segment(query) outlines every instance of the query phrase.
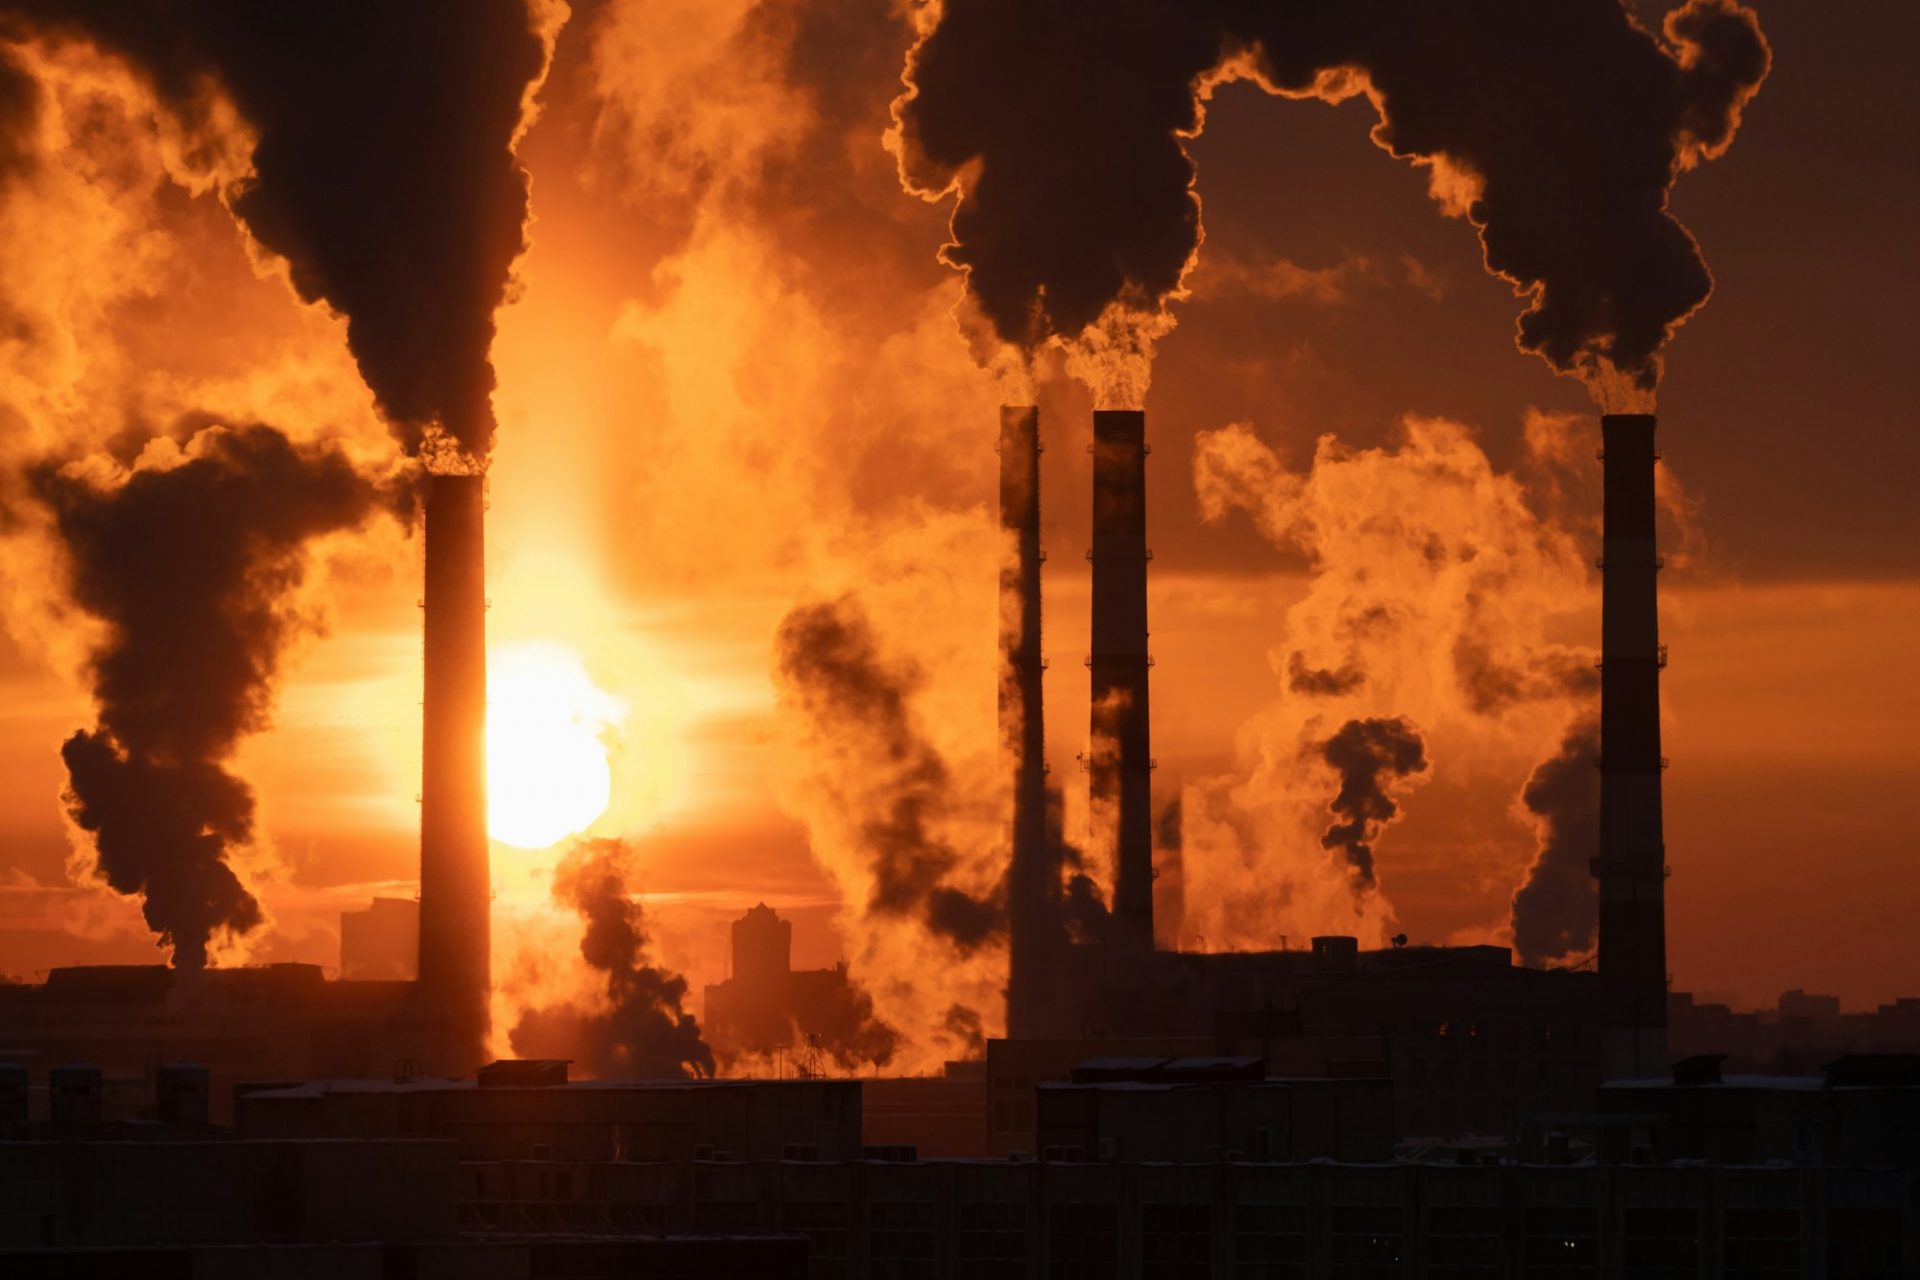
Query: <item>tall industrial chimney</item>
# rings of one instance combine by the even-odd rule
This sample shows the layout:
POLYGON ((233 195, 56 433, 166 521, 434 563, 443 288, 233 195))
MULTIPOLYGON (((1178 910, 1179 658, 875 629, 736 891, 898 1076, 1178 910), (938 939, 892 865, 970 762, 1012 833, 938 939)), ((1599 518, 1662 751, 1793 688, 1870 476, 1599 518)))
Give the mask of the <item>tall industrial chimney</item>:
POLYGON ((1665 653, 1658 641, 1656 575, 1661 566, 1655 543, 1655 417, 1643 414, 1617 414, 1602 416, 1604 473, 1601 800, 1599 852, 1592 869, 1599 882, 1599 962, 1603 1007, 1603 1065, 1607 1078, 1658 1077, 1667 1071, 1667 992, 1664 924, 1665 854, 1663 832, 1658 684, 1665 653))
POLYGON ((1009 876, 1009 972, 1007 990, 1007 1029, 1011 1038, 1039 1038, 1049 1033, 1058 968, 1054 932, 1059 928, 1059 878, 1050 860, 1044 744, 1040 521, 1040 445, 1036 406, 1002 406, 1000 413, 1000 512, 1003 546, 1000 581, 1000 672, 998 706, 1002 743, 1013 772, 1013 806, 1009 876))
POLYGON ((1123 934, 1143 950, 1153 946, 1151 778, 1147 631, 1144 414, 1136 410, 1101 410, 1094 412, 1094 464, 1091 627, 1090 806, 1096 827, 1116 853, 1114 914, 1123 934))
POLYGON ((426 1015, 446 1029, 444 1059, 428 1066, 447 1074, 465 1074, 485 1062, 490 982, 490 884, 485 767, 486 675, 484 555, 484 476, 435 474, 428 477, 424 524, 424 702, 418 986, 426 1015))

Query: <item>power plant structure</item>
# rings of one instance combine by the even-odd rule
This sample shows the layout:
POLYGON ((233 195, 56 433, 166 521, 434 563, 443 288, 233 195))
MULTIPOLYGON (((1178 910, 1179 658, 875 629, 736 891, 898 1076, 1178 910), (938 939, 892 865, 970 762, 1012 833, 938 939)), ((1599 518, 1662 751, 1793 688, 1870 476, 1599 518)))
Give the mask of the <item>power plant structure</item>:
POLYGON ((490 879, 486 791, 485 478, 479 474, 436 474, 428 476, 424 520, 424 598, 423 762, 420 841, 419 997, 448 1028, 442 1072, 465 1075, 485 1063, 490 983, 490 879))
POLYGON ((1058 1016, 1050 1007, 1051 986, 1046 976, 1056 961, 1062 940, 1057 931, 1060 880, 1057 862, 1051 857, 1044 731, 1041 566, 1045 558, 1040 542, 1040 459, 1042 451, 1037 406, 1002 407, 998 448, 1002 554, 1000 585, 1000 672, 998 712, 1002 749, 1012 769, 1013 801, 1008 878, 1009 977, 1007 995, 1008 1028, 1011 1035, 1037 1035, 1058 1016))
POLYGON ((1602 695, 1601 795, 1599 853, 1592 870, 1599 882, 1599 959, 1605 1014, 1605 1073, 1608 1078, 1650 1078, 1667 1069, 1667 980, 1664 918, 1665 864, 1659 712, 1659 678, 1666 652, 1658 640, 1657 575, 1663 565, 1656 548, 1655 419, 1651 414, 1620 414, 1603 416, 1602 695))
MULTIPOLYGON (((1600 857, 1592 865, 1600 895, 1598 971, 1520 968, 1504 946, 1404 946, 1369 951, 1349 936, 1315 937, 1308 948, 1210 953, 1155 950, 1148 629, 1144 413, 1100 410, 1093 420, 1089 797, 1094 856, 1111 861, 1112 927, 1069 944, 1058 918, 1060 850, 1035 855, 1036 832, 1022 788, 1045 788, 1036 636, 1029 650, 1003 636, 1002 717, 1008 724, 1008 690, 1017 690, 1016 797, 1009 877, 1011 946, 1007 1038, 988 1047, 992 1080, 1055 1079, 1089 1052, 1256 1053, 1297 1076, 1376 1075, 1393 1079, 1397 1132, 1500 1132, 1517 1113, 1583 1110, 1605 1079, 1656 1077, 1667 1071, 1658 684, 1665 653, 1657 640, 1653 417, 1610 414, 1603 419, 1605 503, 1600 857)), ((1038 434, 1035 409, 1002 410, 1002 526, 1038 537, 1038 454, 1023 436, 1010 448, 1008 422, 1038 434)), ((1003 583, 1021 606, 1001 616, 1039 619, 1038 558, 1021 555, 1003 583)), ((995 1135, 995 1151, 1023 1150, 1032 1137, 1015 1126, 995 1135)))

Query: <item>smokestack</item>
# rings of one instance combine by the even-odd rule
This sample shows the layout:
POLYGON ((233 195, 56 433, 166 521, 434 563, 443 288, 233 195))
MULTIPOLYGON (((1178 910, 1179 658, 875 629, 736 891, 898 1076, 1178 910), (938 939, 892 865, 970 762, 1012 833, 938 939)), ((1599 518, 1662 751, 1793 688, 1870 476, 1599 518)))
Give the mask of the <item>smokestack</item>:
POLYGON ((1097 410, 1094 415, 1094 463, 1091 642, 1090 807, 1103 836, 1115 853, 1114 916, 1123 935, 1145 950, 1153 945, 1151 777, 1147 638, 1144 413, 1137 410, 1097 410))
POLYGON ((1658 642, 1656 575, 1661 566, 1655 547, 1655 417, 1647 414, 1610 414, 1602 417, 1604 477, 1600 854, 1592 866, 1600 889, 1598 958, 1603 1000, 1603 1063, 1607 1078, 1652 1077, 1667 1071, 1664 911, 1665 860, 1662 812, 1658 681, 1665 654, 1658 642))
POLYGON ((490 980, 490 886, 485 773, 486 681, 484 558, 484 476, 468 474, 435 474, 428 476, 424 525, 424 708, 418 980, 428 1014, 447 1025, 446 1062, 435 1064, 442 1072, 464 1074, 485 1062, 490 980))
POLYGON ((1002 406, 1000 413, 1000 513, 1003 541, 1000 587, 1000 674, 998 703, 1001 738, 1013 766, 1013 805, 1008 885, 1010 958, 1007 991, 1007 1029, 1012 1039, 1044 1036, 1049 1020, 1047 989, 1051 978, 1049 931, 1057 920, 1058 876, 1049 884, 1047 804, 1044 744, 1040 521, 1040 445, 1036 406, 1002 406))

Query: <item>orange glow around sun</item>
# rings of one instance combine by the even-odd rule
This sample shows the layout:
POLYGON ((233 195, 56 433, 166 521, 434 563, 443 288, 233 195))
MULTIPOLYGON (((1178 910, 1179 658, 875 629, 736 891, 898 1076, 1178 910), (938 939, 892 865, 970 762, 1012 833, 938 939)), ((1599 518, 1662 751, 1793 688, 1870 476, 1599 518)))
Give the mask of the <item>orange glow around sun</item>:
POLYGON ((489 832, 495 840, 521 849, 543 849, 591 826, 607 809, 611 798, 612 775, 605 735, 619 726, 627 711, 622 701, 595 685, 578 654, 561 644, 521 642, 489 654, 488 758, 489 832))

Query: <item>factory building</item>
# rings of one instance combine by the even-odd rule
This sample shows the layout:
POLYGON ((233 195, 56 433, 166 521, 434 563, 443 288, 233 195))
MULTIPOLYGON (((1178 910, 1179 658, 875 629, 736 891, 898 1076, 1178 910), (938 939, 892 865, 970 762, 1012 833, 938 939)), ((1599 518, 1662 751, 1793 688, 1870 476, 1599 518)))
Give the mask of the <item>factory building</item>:
POLYGON ((422 1004, 443 1022, 444 1035, 423 1065, 441 1074, 465 1074, 486 1061, 490 992, 491 903, 486 778, 485 478, 478 474, 431 474, 424 507, 423 700, 418 993, 422 1004))
MULTIPOLYGON (((1155 949, 1147 595, 1146 424, 1142 412, 1102 410, 1094 415, 1089 747, 1086 758, 1096 852, 1111 862, 1113 928, 1067 945, 1057 903, 1059 862, 1031 852, 1043 835, 1016 799, 1011 838, 1008 1042, 990 1048, 990 1078, 1045 1083, 1063 1080, 1077 1044, 1175 1046, 1170 1052, 1256 1054, 1299 1075, 1386 1075, 1394 1082, 1395 1128, 1400 1134, 1504 1133, 1508 1118, 1521 1112, 1581 1108, 1602 1078, 1665 1070, 1664 845, 1661 838, 1657 676, 1666 656, 1657 639, 1653 418, 1641 414, 1604 417, 1602 854, 1594 864, 1601 902, 1599 971, 1535 971, 1514 965, 1505 947, 1363 948, 1354 937, 1314 938, 1311 949, 1207 954, 1155 949)), ((1038 537, 1037 410, 1002 410, 1001 469, 1002 523, 1022 550, 1002 584, 1018 607, 1001 610, 1037 630, 1039 557, 1025 551, 1038 537)), ((1038 724, 1038 637, 1022 630, 1017 642, 1002 634, 1002 724, 1038 724)), ((1043 738, 1009 731, 1018 798, 1044 777, 1043 738)), ((995 1089, 993 1115, 1031 1115, 1032 1101, 995 1089)), ((993 1150, 1028 1141, 1027 1127, 995 1124, 993 1150)))

